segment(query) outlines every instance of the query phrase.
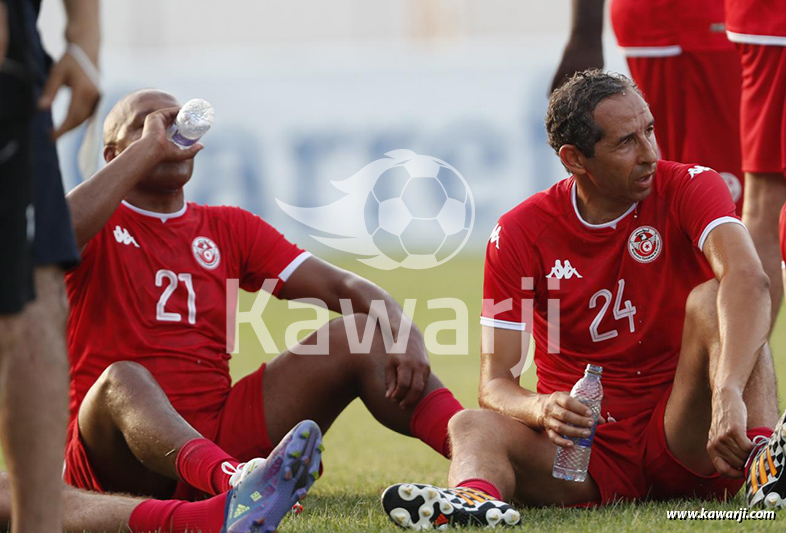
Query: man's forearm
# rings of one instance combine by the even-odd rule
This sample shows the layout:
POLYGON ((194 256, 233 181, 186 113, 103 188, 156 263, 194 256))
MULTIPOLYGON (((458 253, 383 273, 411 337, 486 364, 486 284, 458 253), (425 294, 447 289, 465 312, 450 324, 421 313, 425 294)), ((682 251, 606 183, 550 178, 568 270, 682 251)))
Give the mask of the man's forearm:
POLYGON ((78 45, 87 55, 96 67, 97 66, 101 36, 100 25, 100 0, 63 0, 67 18, 65 33, 66 41, 78 45))
POLYGON ((78 245, 80 249, 86 245, 88 241, 100 231, 125 197, 144 175, 152 170, 154 163, 149 156, 149 151, 138 141, 133 143, 125 150, 91 178, 77 186, 66 196, 69 206, 78 245))
MULTIPOLYGON (((406 317, 400 305, 391 295, 375 284, 359 276, 352 274, 343 281, 337 292, 338 299, 352 300, 353 311, 367 314, 374 316, 375 312, 371 306, 374 301, 384 301, 386 312, 389 318, 392 332, 396 338, 403 321, 411 321, 411 317, 406 317)), ((410 331, 420 337, 420 332, 416 327, 412 327, 410 331)), ((341 310, 337 308, 332 310, 341 310)), ((377 315, 375 318, 380 319, 377 315)))
POLYGON ((523 388, 511 380, 503 378, 494 378, 485 383, 481 388, 479 396, 479 405, 483 408, 491 410, 520 421, 533 428, 539 428, 540 424, 537 418, 539 413, 538 404, 540 400, 540 395, 523 388))
POLYGON ((571 30, 571 39, 576 38, 584 40, 594 39, 600 41, 602 36, 604 12, 604 4, 605 0, 573 0, 571 30))
POLYGON ((767 277, 763 273, 759 276, 740 273, 736 275, 728 275, 720 281, 717 299, 720 335, 720 355, 714 372, 710 376, 713 393, 728 391, 742 393, 754 367, 758 353, 768 338, 770 319, 770 300, 767 277), (752 307, 751 302, 757 302, 752 307))

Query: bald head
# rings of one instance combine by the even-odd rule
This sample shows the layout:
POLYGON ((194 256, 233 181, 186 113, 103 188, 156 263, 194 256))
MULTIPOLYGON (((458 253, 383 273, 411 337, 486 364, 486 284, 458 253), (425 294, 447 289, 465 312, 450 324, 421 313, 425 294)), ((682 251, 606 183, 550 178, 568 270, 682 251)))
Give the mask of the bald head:
POLYGON ((103 131, 103 142, 105 146, 118 146, 121 150, 139 136, 146 116, 157 110, 180 105, 176 98, 169 93, 155 89, 140 89, 128 94, 118 101, 110 111, 105 119, 103 131))
MULTIPOLYGON (((142 89, 130 93, 117 102, 108 114, 104 124, 103 138, 104 142, 103 154, 105 162, 110 163, 122 157, 123 152, 138 141, 146 138, 148 142, 140 142, 137 157, 145 157, 145 150, 152 150, 151 155, 161 155, 157 149, 166 135, 160 120, 153 121, 153 126, 146 133, 144 126, 149 115, 161 110, 171 108, 179 109, 180 105, 174 96, 166 92, 154 89, 142 89)), ((189 158, 169 157, 157 162, 137 183, 137 187, 145 190, 147 195, 159 192, 169 198, 173 191, 179 191, 189 180, 193 172, 194 162, 193 155, 189 158)), ((161 116, 167 120, 173 118, 175 113, 161 116)))

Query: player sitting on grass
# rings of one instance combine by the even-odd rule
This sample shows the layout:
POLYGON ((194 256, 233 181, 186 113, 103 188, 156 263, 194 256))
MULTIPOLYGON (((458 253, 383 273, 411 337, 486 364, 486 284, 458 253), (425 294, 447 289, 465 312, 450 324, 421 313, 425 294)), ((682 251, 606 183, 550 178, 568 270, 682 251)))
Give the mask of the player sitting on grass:
POLYGON ((166 130, 179 111, 174 97, 158 90, 140 90, 125 97, 109 112, 104 129, 106 167, 68 194, 78 242, 83 249, 81 265, 67 276, 70 307, 68 338, 72 369, 71 422, 64 477, 69 484, 85 489, 188 499, 226 492, 239 462, 265 456, 298 420, 313 419, 324 432, 351 401, 360 397, 375 418, 397 432, 419 438, 447 456, 447 422, 462 407, 430 371, 422 336, 389 294, 364 279, 330 265, 294 246, 262 219, 238 208, 203 206, 184 202, 183 187, 190 178, 199 144, 182 152, 166 138, 166 130), (249 291, 266 290, 282 298, 320 299, 329 309, 341 312, 347 302, 355 312, 334 320, 232 387, 228 369, 227 330, 232 331, 235 320, 227 318, 228 279, 249 291), (377 319, 385 326, 387 315, 374 316, 372 301, 382 301, 386 305, 391 335, 399 341, 410 334, 403 353, 389 353, 377 319))
MULTIPOLYGON (((513 524, 519 517, 504 501, 528 506, 606 505, 618 499, 722 498, 736 494, 743 481, 743 470, 755 442, 765 441, 778 417, 774 368, 766 340, 770 321, 769 283, 750 237, 735 214, 735 206, 721 176, 707 167, 658 160, 652 114, 635 85, 624 76, 594 70, 579 73, 551 95, 546 120, 549 143, 572 176, 533 196, 502 216, 487 246, 482 319, 482 356, 479 402, 484 409, 461 412, 449 422, 453 454, 449 475, 450 490, 415 484, 392 485, 383 495, 383 507, 395 524, 413 528, 442 523, 513 524), (574 446, 572 439, 590 436, 594 422, 587 407, 568 395, 588 363, 603 366, 603 414, 611 413, 596 429, 587 478, 583 483, 552 478, 552 467, 558 446, 574 446), (535 335, 538 393, 522 389, 518 380, 531 335, 535 335), (549 311, 552 299, 559 302, 559 314, 549 311)), ((768 488, 783 468, 782 458, 773 468, 768 488)))

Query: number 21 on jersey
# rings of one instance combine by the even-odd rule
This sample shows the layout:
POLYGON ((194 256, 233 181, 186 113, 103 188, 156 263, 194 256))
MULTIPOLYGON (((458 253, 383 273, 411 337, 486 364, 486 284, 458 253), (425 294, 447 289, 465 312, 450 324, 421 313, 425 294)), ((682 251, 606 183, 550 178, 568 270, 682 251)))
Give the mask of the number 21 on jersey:
MULTIPOLYGON (((617 337, 618 333, 617 328, 601 333, 598 329, 609 307, 613 297, 612 292, 607 289, 602 289, 594 294, 591 298, 589 304, 589 308, 593 309, 597 307, 600 299, 603 299, 600 310, 592 322, 589 329, 593 342, 602 342, 617 337)), ((632 306, 630 300, 625 300, 623 308, 622 303, 625 281, 623 278, 618 281, 616 298, 614 298, 613 316, 615 320, 621 320, 627 318, 629 322, 629 329, 631 333, 635 332, 635 324, 634 317, 636 313, 636 307, 632 306)))
POLYGON ((160 297, 156 307, 156 320, 164 322, 178 322, 182 321, 182 317, 179 313, 166 311, 166 305, 169 299, 178 287, 179 281, 185 284, 188 294, 187 300, 188 312, 188 323, 193 325, 196 321, 196 298, 190 273, 175 274, 173 271, 161 269, 156 274, 155 283, 157 287, 161 287, 166 283, 168 283, 160 297))

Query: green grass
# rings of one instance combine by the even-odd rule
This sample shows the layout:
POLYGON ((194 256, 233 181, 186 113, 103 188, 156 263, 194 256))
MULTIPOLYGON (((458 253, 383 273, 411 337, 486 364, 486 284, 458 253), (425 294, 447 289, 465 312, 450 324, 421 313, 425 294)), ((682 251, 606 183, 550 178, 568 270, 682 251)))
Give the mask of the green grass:
MULTIPOLYGON (((441 485, 445 484, 448 462, 420 442, 392 433, 376 423, 359 402, 355 402, 341 416, 325 437, 325 474, 315 486, 305 503, 306 510, 301 516, 286 518, 281 531, 318 531, 357 532, 394 530, 381 510, 378 497, 387 485, 404 481, 416 481, 441 485)), ((470 322, 469 340, 470 354, 458 356, 432 355, 432 369, 467 407, 477 407, 477 393, 479 358, 479 328, 477 321, 480 310, 482 275, 482 258, 458 257, 444 266, 424 271, 397 270, 390 272, 374 270, 352 260, 339 263, 380 284, 398 299, 418 298, 414 321, 421 325, 454 318, 451 310, 427 310, 425 303, 429 298, 454 297, 464 300, 468 305, 470 322)), ((598 510, 548 509, 523 511, 522 531, 624 531, 688 529, 695 530, 737 529, 741 525, 731 521, 675 522, 667 520, 665 511, 701 509, 736 510, 744 504, 739 494, 734 501, 726 504, 709 504, 696 501, 680 501, 669 503, 624 504, 598 510)), ((241 353, 232 359, 231 370, 234 379, 238 379, 272 358, 275 354, 264 354, 249 325, 241 327, 241 353)), ((285 302, 271 301, 262 316, 279 349, 284 349, 284 330, 291 321, 313 319, 314 313, 309 310, 289 310, 285 302)), ((786 323, 782 312, 772 342, 778 375, 786 377, 786 323)), ((784 515, 773 521, 746 521, 742 527, 753 531, 781 529, 784 515)), ((535 387, 534 370, 530 370, 523 378, 524 386, 535 387)), ((437 338, 444 343, 452 342, 452 335, 443 333, 437 338)), ((786 379, 782 379, 779 389, 782 398, 786 392, 786 379)), ((245 295, 242 305, 250 306, 249 295, 245 295)))

